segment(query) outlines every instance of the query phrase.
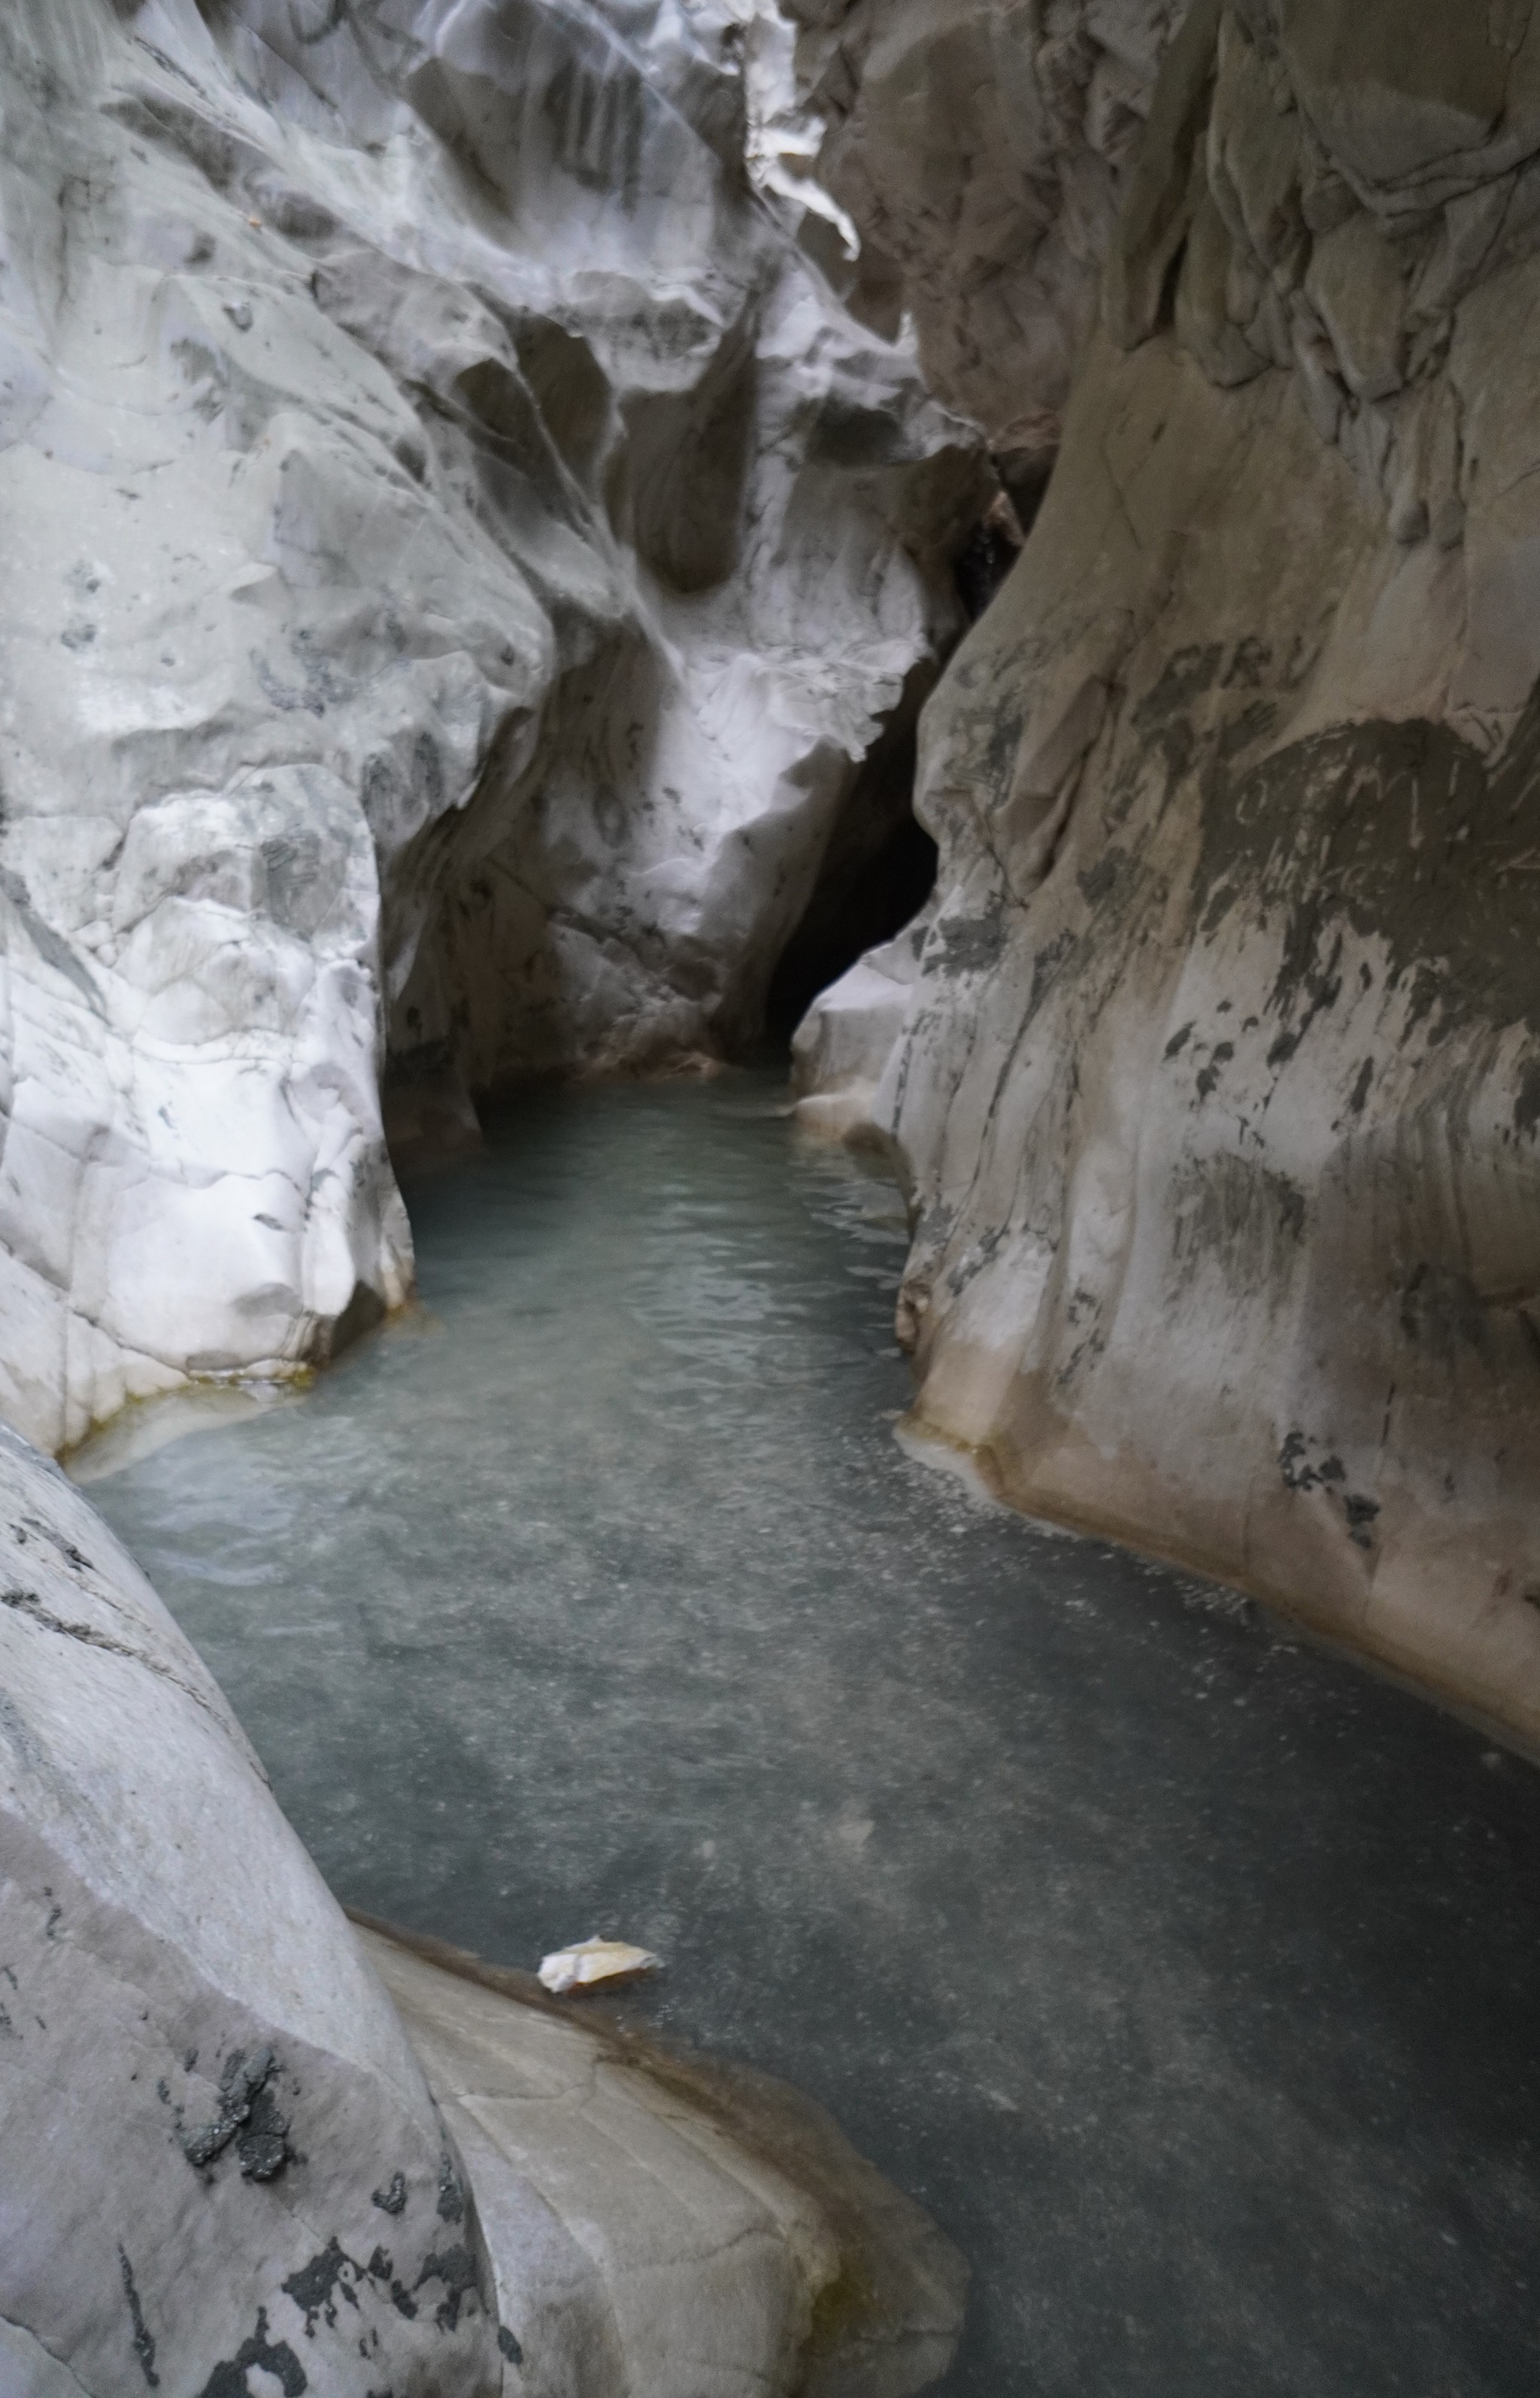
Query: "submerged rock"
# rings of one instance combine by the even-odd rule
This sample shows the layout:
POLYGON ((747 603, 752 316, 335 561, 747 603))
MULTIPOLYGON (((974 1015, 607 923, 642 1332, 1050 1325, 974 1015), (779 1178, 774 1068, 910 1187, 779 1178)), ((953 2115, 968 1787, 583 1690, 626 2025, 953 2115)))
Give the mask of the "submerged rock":
POLYGON ((923 724, 920 813, 941 844, 940 886, 900 1027, 869 1002, 870 964, 820 1004, 799 1044, 827 1111, 870 1090, 866 1124, 903 1162, 917 1228, 899 1312, 920 1371, 920 1423, 975 1454, 1017 1503, 1200 1563, 1530 1740, 1540 1738, 1540 613, 1533 593, 1540 427, 1533 408, 1540 112, 1533 12, 1364 11, 1199 2, 1169 51, 1108 266, 1104 318, 1079 375, 1056 477, 1020 567, 950 668, 923 724))
POLYGON ((0 20, 0 487, 12 565, 1 608, 0 1408, 47 1448, 69 1446, 124 1402, 199 1377, 290 1377, 319 1362, 410 1289, 411 1240, 385 1148, 380 1074, 409 1141, 475 1138, 466 1090, 531 1071, 688 1065, 751 1034, 865 750, 960 622, 947 561, 987 487, 975 434, 925 397, 908 354, 856 323, 749 182, 736 7, 573 0, 20 0, 0 20))

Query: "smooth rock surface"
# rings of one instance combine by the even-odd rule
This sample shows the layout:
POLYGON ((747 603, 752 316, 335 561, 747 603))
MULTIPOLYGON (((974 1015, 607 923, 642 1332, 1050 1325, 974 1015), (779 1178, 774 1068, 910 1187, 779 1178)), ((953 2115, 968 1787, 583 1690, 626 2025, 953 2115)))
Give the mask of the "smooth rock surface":
POLYGON ((853 322, 786 226, 811 212, 777 197, 797 128, 763 76, 750 128, 739 61, 752 10, 664 0, 18 0, 0 22, 0 492, 11 569, 1 606, 0 1409, 47 1449, 69 1446, 122 1404, 185 1380, 302 1374, 410 1290, 411 1238, 385 1151, 380 1074, 406 1141, 475 1137, 466 1088, 533 1071, 688 1065, 750 1036, 865 750, 959 622, 947 559, 988 488, 974 433, 925 397, 909 354, 853 322))
POLYGON ((802 1125, 825 1137, 852 1139, 856 1145, 875 1131, 877 1076, 899 1037, 925 945, 929 916, 927 909, 893 941, 866 954, 817 1000, 794 1034, 791 1081, 802 1125))
POLYGON ((357 1936, 396 2003, 469 2168, 496 2273, 506 2349, 519 2351, 507 2391, 547 2398, 748 2398, 760 2391, 817 2398, 911 2398, 943 2374, 961 2327, 967 2268, 919 2208, 894 2192, 808 2101, 761 2076, 683 2063, 574 2009, 553 2006, 528 1976, 496 1971, 433 1941, 409 1942, 366 1923, 357 1936))
POLYGON ((785 0, 802 29, 796 65, 807 103, 827 124, 818 170, 863 239, 856 299, 878 321, 912 315, 929 386, 983 424, 1009 481, 1030 497, 1041 484, 1058 444, 1062 409, 1096 309, 1100 271, 1147 114, 1162 50, 1183 13, 1182 0, 785 0))
POLYGON ((19 2398, 117 2398, 143 2387, 175 2398, 241 2398, 268 2388, 342 2398, 493 2398, 503 2377, 490 2271, 459 2159, 389 2001, 273 1797, 215 1682, 105 1525, 59 1474, 7 1432, 0 1441, 0 2381, 19 2398))
POLYGON ((1054 483, 1020 564, 951 668, 923 724, 921 814, 942 845, 940 891, 899 1039, 855 1058, 834 1035, 854 987, 830 996, 800 1046, 836 1055, 844 1086, 877 1084, 869 1128, 904 1161, 917 1233, 898 1314, 919 1365, 921 1422, 975 1455, 1017 1503, 1203 1564, 1532 1743, 1540 1737, 1540 1034, 1535 555, 1540 429, 1533 408, 1540 131, 1529 88, 1540 27, 1531 8, 1405 24, 1401 11, 1249 4, 1196 8, 1171 49, 1107 273, 1106 320, 1081 374, 1054 483))

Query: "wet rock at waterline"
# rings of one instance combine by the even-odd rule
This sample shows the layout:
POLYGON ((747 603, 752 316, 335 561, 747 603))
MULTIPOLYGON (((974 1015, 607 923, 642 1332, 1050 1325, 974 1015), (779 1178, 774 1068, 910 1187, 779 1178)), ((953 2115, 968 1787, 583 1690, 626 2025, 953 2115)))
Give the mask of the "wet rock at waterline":
POLYGON ((384 1149, 380 1081, 409 1142, 474 1136, 465 1088, 530 1071, 682 1064, 750 1033, 865 751, 961 622, 947 561, 989 488, 975 434, 925 397, 908 355, 853 321, 748 182, 735 8, 592 7, 573 0, 19 0, 0 23, 4 277, 0 287, 0 484, 11 569, 0 614, 1 965, 0 1407, 47 1448, 65 1447, 124 1402, 197 1376, 284 1376, 320 1361, 410 1288, 410 1235, 384 1149))
POLYGON ((813 2398, 912 2398, 945 2372, 962 2324, 967 2268, 926 2216, 864 2162, 819 2109, 782 2084, 700 2061, 686 2064, 544 2000, 534 1977, 497 1972, 431 1941, 407 1946, 370 1926, 358 1936, 401 2013, 469 2168, 495 2267, 506 2351, 518 2363, 508 2386, 534 2398, 748 2397, 758 2391, 813 2398))
POLYGON ((865 955, 820 996, 793 1035, 791 1080, 799 1123, 822 1136, 882 1147, 878 1125, 877 1082, 902 1031, 926 946, 932 911, 929 907, 892 941, 865 955))
POLYGON ((1056 477, 1020 565, 952 664, 923 727, 920 812, 941 846, 940 887, 896 1038, 865 965, 820 1004, 800 1042, 816 1115, 861 1121, 903 1161, 918 1227, 899 1311, 919 1367, 922 1423, 979 1455, 1017 1502, 1199 1562, 1532 1740, 1540 1736, 1540 616, 1535 583, 1534 294, 1540 282, 1540 23, 1531 12, 1366 11, 1205 4, 1171 48, 1108 272, 1105 319, 1080 374, 1056 477))
POLYGON ((490 2268, 463 2165, 388 1999, 276 1802, 216 1684, 103 1523, 61 1476, 8 1433, 0 1435, 0 2136, 7 2162, 0 2205, 0 2385, 32 2398, 64 2390, 112 2398, 143 2388, 175 2398, 234 2398, 257 2387, 347 2398, 494 2398, 503 2375, 490 2268))
POLYGON ((817 2110, 779 2086, 638 2055, 608 2033, 530 2006, 347 1924, 280 1812, 216 1684, 104 1524, 54 1468, 0 1430, 0 2143, 9 2164, 0 2205, 0 2382, 9 2398, 120 2397, 142 2385, 177 2398, 244 2398, 270 2382, 291 2398, 491 2398, 501 2390, 555 2398, 731 2398, 798 2388, 822 2398, 910 2398, 945 2370, 961 2324, 966 2269, 925 2216, 863 2162, 817 2110))

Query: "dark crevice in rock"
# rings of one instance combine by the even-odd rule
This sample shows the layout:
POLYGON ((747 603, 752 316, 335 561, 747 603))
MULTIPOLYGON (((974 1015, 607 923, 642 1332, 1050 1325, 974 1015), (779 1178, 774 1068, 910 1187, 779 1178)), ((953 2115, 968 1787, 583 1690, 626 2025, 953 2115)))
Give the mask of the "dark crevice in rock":
POLYGON ((1020 556, 1023 541, 1023 527, 1009 497, 1003 491, 970 533, 954 564, 953 576, 958 597, 971 623, 978 621, 999 592, 1020 556))
POLYGON ((830 841, 814 890, 772 976, 765 1002, 764 1032, 769 1044, 783 1047, 815 998, 870 950, 893 937, 923 908, 935 883, 937 845, 912 815, 918 699, 905 706, 879 739, 859 770, 830 841))

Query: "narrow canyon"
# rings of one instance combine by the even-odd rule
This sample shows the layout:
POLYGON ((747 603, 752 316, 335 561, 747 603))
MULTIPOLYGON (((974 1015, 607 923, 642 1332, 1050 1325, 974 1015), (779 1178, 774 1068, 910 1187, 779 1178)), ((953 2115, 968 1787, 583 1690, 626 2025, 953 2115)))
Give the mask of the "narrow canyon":
POLYGON ((1540 7, 1351 0, 7 0, 0 32, 0 2398, 911 2398, 1514 2394, 1532 2386, 1540 2084, 1527 2033, 1540 1947, 1540 7), (600 2000, 549 1996, 532 1968, 587 1933, 646 1940, 664 1970, 600 2000))

